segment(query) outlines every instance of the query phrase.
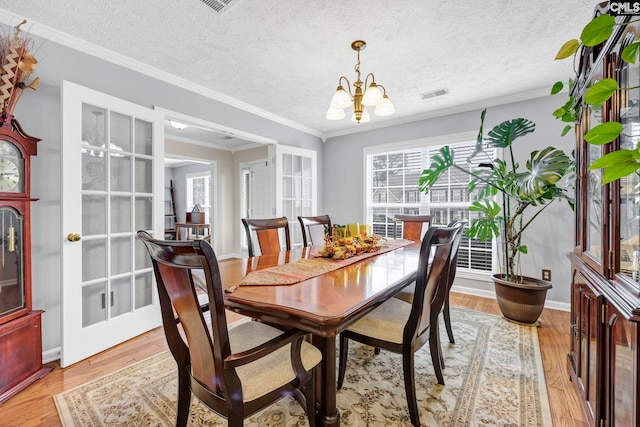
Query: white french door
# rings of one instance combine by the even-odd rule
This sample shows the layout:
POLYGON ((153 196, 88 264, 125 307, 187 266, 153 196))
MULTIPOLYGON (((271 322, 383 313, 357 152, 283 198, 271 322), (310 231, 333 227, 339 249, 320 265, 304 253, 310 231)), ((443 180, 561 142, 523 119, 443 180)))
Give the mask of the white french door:
POLYGON ((302 234, 297 216, 315 216, 317 212, 317 151, 277 144, 275 148, 275 184, 276 216, 286 216, 290 223, 291 245, 302 245, 302 234))
POLYGON ((62 86, 63 135, 62 154, 62 285, 62 344, 61 367, 67 366, 147 331, 161 324, 159 309, 149 256, 141 242, 136 237, 136 230, 143 229, 163 237, 164 201, 163 174, 164 136, 161 114, 153 110, 65 81, 62 86))

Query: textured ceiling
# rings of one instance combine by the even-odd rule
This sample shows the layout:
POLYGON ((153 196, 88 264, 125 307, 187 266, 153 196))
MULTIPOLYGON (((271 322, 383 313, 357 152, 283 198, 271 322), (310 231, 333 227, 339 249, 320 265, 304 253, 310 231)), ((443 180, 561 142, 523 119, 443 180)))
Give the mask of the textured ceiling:
POLYGON ((548 91, 555 81, 568 79, 572 72, 572 61, 553 61, 556 51, 567 40, 578 36, 582 27, 589 19, 597 2, 593 0, 471 0, 465 1, 421 0, 238 0, 223 13, 217 13, 199 0, 108 0, 0 0, 0 7, 30 21, 35 26, 41 24, 134 59, 311 129, 324 137, 392 123, 534 96, 548 91), (395 115, 383 118, 374 116, 369 124, 355 124, 348 119, 329 121, 325 119, 326 108, 342 74, 353 82, 356 55, 349 45, 356 39, 366 40, 367 48, 360 54, 363 76, 372 71, 378 83, 384 85, 397 111, 395 115), (421 100, 420 93, 447 88, 448 95, 425 101, 421 100))

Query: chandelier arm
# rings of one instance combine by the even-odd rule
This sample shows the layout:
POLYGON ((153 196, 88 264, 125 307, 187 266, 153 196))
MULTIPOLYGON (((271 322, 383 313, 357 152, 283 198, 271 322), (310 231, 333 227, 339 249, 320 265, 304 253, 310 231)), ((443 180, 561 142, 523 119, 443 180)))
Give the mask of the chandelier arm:
POLYGON ((351 97, 353 98, 353 95, 350 82, 349 81, 345 76, 341 76, 339 80, 339 85, 341 85, 343 78, 346 82, 346 88, 351 97))
POLYGON ((374 83, 375 83, 375 77, 373 73, 368 73, 365 79, 365 88, 367 88, 369 87, 368 80, 371 75, 371 82, 374 83))
POLYGON ((382 88, 383 92, 383 96, 386 95, 386 89, 383 85, 379 84, 377 84, 377 87, 382 88))

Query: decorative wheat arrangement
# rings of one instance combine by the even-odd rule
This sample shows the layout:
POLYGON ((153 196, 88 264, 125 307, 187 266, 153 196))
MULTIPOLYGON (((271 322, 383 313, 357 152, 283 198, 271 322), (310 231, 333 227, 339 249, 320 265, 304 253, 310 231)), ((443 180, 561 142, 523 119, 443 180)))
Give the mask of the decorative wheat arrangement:
POLYGON ((37 77, 28 83, 31 75, 37 65, 37 60, 30 52, 34 51, 33 41, 22 35, 21 26, 25 24, 27 20, 23 20, 20 24, 15 27, 13 33, 4 36, 0 36, 0 63, 2 67, 0 70, 0 105, 2 116, 12 115, 16 104, 27 88, 35 90, 39 84, 39 78, 37 77))

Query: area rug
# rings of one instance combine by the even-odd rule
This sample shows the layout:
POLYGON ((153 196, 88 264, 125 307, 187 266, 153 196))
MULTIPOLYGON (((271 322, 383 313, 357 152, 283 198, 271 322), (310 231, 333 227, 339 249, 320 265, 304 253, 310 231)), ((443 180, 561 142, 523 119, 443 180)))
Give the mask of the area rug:
MULTIPOLYGON (((536 328, 512 323, 501 317, 452 307, 452 323, 456 344, 448 344, 443 326, 441 332, 445 362, 444 378, 446 385, 437 385, 427 344, 415 354, 416 386, 421 423, 425 426, 552 426, 536 328)), ((176 382, 176 365, 169 352, 165 352, 53 397, 63 426, 173 426, 175 422, 176 382)), ((384 351, 375 356, 372 348, 351 342, 344 387, 337 393, 342 426, 410 426, 403 382, 401 356, 384 351)), ((304 412, 295 400, 286 398, 245 420, 245 426, 302 426, 308 424, 304 412)), ((214 414, 192 397, 189 426, 227 426, 226 420, 214 414)))

